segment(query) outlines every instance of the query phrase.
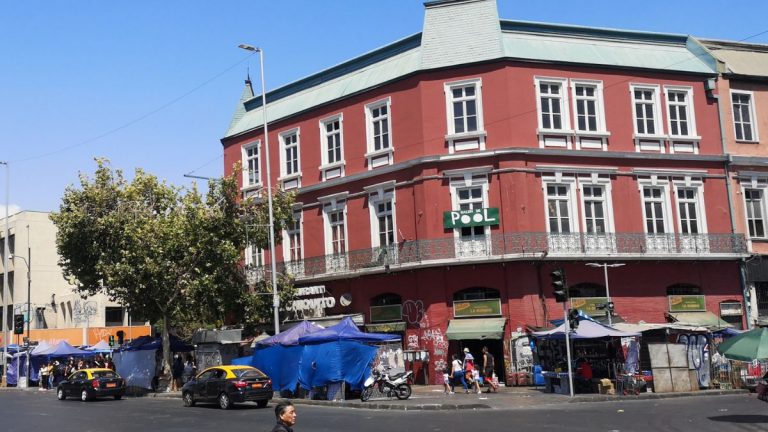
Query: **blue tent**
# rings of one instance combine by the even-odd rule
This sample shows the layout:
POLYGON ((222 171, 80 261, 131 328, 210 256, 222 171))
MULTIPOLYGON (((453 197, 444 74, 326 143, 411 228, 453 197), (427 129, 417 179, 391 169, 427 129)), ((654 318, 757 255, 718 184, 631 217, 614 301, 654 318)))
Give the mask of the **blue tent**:
POLYGON ((81 356, 89 356, 95 353, 75 348, 67 342, 62 340, 57 344, 44 349, 32 352, 32 357, 44 356, 49 358, 54 357, 81 356))
MULTIPOLYGON (((135 340, 128 346, 123 349, 130 351, 136 350, 153 350, 162 349, 162 338, 158 338, 152 339, 152 338, 143 336, 135 340)), ((170 350, 173 352, 189 352, 194 350, 194 346, 185 343, 178 337, 171 335, 170 338, 170 350)))
POLYGON ((400 340, 399 336, 389 334, 377 333, 369 333, 361 332, 350 317, 346 317, 339 323, 326 329, 303 336, 299 338, 299 344, 305 344, 320 343, 336 341, 346 341, 369 342, 375 343, 378 342, 395 341, 400 340))
POLYGON ((265 339, 256 342, 256 347, 265 347, 278 345, 287 346, 299 345, 299 339, 306 335, 318 332, 324 329, 324 328, 314 323, 307 321, 303 321, 293 327, 283 332, 265 339))

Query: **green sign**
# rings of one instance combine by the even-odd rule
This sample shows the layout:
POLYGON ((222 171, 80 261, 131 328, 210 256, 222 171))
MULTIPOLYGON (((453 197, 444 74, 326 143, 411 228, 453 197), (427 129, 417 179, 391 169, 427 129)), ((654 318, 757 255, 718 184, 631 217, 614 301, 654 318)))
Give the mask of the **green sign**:
POLYGON ((501 316, 501 304, 500 299, 490 299, 488 300, 477 300, 455 301, 453 302, 454 318, 465 317, 492 316, 501 316))
POLYGON ((570 299, 572 308, 580 310, 589 316, 604 315, 606 314, 606 309, 597 309, 597 305, 606 304, 608 301, 607 297, 571 297, 570 299))
POLYGON ((490 226, 499 224, 499 208, 483 208, 480 209, 449 211, 444 212, 444 228, 450 229, 457 228, 479 226, 490 226))
POLYGON ((689 312, 706 311, 705 295, 672 295, 668 296, 669 304, 669 312, 689 312))
POLYGON ((402 318, 402 305, 398 304, 397 305, 375 306, 370 306, 370 322, 381 322, 401 320, 402 318))

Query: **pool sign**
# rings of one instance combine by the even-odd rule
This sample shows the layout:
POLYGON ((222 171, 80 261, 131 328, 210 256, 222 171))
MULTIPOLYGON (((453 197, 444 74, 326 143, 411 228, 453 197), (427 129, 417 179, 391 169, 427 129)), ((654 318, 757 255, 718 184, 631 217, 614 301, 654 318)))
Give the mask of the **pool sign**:
POLYGON ((457 228, 479 226, 490 226, 499 224, 499 208, 483 208, 479 209, 448 211, 444 212, 444 228, 450 229, 457 228))

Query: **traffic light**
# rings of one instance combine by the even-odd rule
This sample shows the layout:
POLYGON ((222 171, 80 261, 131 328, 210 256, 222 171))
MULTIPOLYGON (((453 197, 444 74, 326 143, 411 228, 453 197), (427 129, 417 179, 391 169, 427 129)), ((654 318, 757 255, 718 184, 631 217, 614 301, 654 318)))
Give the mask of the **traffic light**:
POLYGON ((109 335, 108 340, 108 342, 110 347, 113 347, 115 342, 115 338, 114 335, 109 335))
POLYGON ((558 268, 550 273, 551 281, 551 285, 554 291, 554 296, 557 302, 560 303, 567 302, 568 298, 567 284, 566 279, 566 275, 564 269, 558 268))
POLYGON ((118 346, 122 346, 124 342, 124 331, 121 330, 117 331, 118 345, 118 346))
POLYGON ((24 332, 24 316, 21 314, 18 314, 14 315, 14 334, 19 335, 23 334, 24 332))
POLYGON ((578 309, 570 309, 568 316, 569 325, 571 330, 574 330, 578 328, 579 324, 579 313, 578 309))

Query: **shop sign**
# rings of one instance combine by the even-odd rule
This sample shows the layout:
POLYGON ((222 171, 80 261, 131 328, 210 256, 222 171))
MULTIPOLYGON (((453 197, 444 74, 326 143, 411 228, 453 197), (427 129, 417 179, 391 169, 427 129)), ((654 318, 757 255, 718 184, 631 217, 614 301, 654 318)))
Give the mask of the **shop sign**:
POLYGON ((701 312, 706 311, 705 295, 672 295, 668 296, 669 306, 669 312, 701 312))
POLYGON ((401 320, 402 318, 402 307, 401 303, 396 305, 374 306, 370 306, 370 322, 381 322, 401 320))
POLYGON ((451 229, 456 228, 480 226, 490 226, 499 224, 499 208, 484 208, 477 209, 450 211, 444 212, 444 228, 451 229))
POLYGON ((741 316, 743 313, 742 303, 738 302, 720 302, 720 316, 741 316))
POLYGON ((489 299, 487 300, 475 300, 455 301, 453 302, 454 318, 465 317, 494 316, 501 316, 501 303, 500 299, 489 299))
POLYGON ((287 309, 295 311, 316 310, 328 309, 333 308, 336 304, 335 298, 331 296, 326 296, 326 291, 325 286, 320 285, 318 286, 314 286, 297 288, 296 295, 297 299, 291 302, 289 308, 287 309), (320 297, 313 297, 315 296, 322 296, 320 297))
POLYGON ((588 316, 605 315, 606 313, 606 308, 598 309, 597 305, 605 305, 608 301, 608 297, 570 297, 571 304, 571 308, 580 310, 588 316))

